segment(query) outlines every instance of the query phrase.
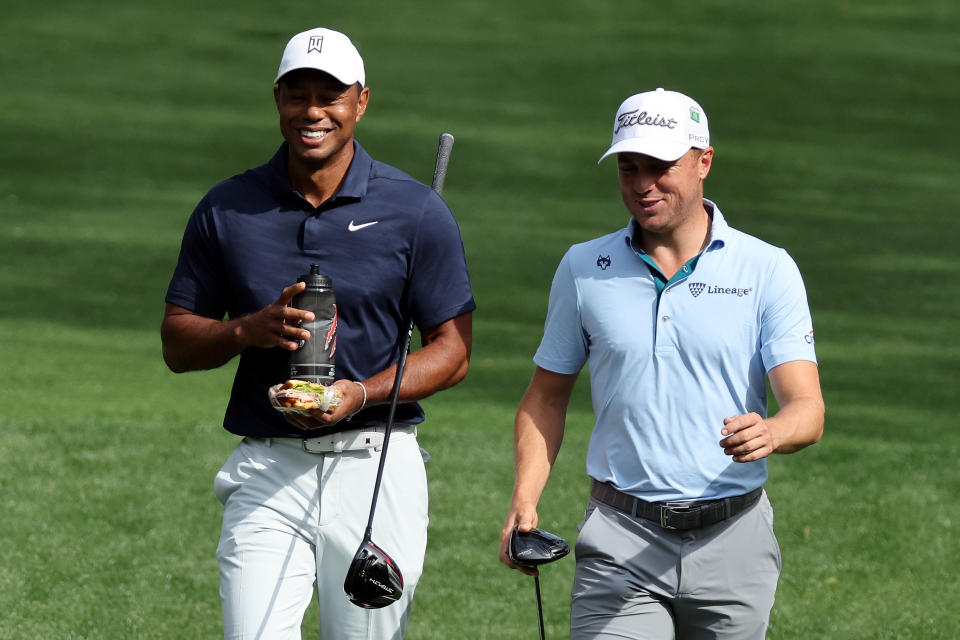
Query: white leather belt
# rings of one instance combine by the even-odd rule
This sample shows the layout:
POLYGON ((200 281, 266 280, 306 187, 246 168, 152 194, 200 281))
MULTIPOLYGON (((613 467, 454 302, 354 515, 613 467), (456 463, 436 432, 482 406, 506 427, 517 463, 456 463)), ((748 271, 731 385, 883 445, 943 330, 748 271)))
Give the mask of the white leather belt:
MULTIPOLYGON (((382 448, 386 426, 380 426, 348 431, 332 433, 312 438, 267 438, 268 443, 276 443, 299 448, 309 453, 335 453, 371 449, 378 451, 382 448)), ((391 438, 400 435, 416 435, 416 425, 393 425, 391 432, 391 438)))

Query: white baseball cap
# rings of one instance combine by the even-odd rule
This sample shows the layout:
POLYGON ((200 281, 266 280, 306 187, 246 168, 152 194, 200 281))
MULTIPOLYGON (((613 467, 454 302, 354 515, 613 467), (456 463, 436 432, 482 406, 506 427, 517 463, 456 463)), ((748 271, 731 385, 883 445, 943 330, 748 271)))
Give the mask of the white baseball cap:
POLYGON ((691 148, 706 149, 710 143, 707 117, 704 111, 697 102, 683 94, 658 88, 654 90, 630 96, 620 105, 615 118, 611 145, 597 163, 611 155, 623 152, 641 153, 666 161, 675 161, 691 148))
POLYGON ((274 83, 278 82, 281 77, 291 71, 299 69, 314 69, 330 74, 345 85, 359 84, 365 86, 365 76, 363 60, 356 48, 347 36, 339 32, 325 28, 315 28, 300 33, 292 37, 286 45, 274 83))

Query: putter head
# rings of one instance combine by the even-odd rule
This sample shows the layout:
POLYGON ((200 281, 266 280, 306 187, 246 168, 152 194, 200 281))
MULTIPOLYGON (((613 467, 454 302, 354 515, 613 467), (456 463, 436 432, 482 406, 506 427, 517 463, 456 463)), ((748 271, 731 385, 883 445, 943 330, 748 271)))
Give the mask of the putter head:
POLYGON ((568 543, 562 538, 554 534, 535 528, 527 532, 521 532, 516 527, 512 533, 509 541, 508 556, 515 564, 528 567, 534 567, 555 561, 567 555, 570 550, 568 543))
POLYGON ((351 602, 360 607, 370 609, 388 606, 400 598, 403 591, 403 580, 401 572, 391 557, 368 539, 364 539, 354 557, 349 568, 344 584, 344 590, 351 602))

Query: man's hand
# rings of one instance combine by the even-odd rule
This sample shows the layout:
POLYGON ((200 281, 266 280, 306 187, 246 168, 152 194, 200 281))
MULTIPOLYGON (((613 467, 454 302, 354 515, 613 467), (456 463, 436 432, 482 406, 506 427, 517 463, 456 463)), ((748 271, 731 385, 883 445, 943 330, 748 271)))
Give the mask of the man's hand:
POLYGON ((521 532, 527 532, 536 527, 538 520, 538 515, 536 511, 536 505, 515 506, 511 510, 507 517, 501 532, 499 558, 501 562, 528 575, 534 576, 538 575, 537 569, 518 565, 512 562, 509 557, 508 551, 510 538, 514 529, 518 527, 521 532))
POLYGON ((778 445, 770 428, 766 421, 758 413, 750 413, 724 418, 724 426, 720 433, 726 437, 719 442, 726 455, 732 456, 735 462, 750 462, 767 457, 777 449, 778 445))
POLYGON ((299 344, 293 340, 307 340, 311 334, 298 326, 302 322, 310 322, 315 318, 312 312, 296 309, 288 305, 293 297, 305 289, 305 283, 300 282, 283 289, 278 299, 260 310, 245 316, 228 320, 222 320, 203 316, 186 308, 167 303, 161 330, 164 360, 172 371, 179 373, 187 371, 213 369, 223 365, 250 346, 269 348, 278 346, 289 351, 297 350, 299 344))
POLYGON ((290 300, 306 288, 305 282, 299 282, 283 289, 278 299, 259 311, 239 318, 235 336, 241 344, 266 348, 278 346, 289 351, 296 351, 299 345, 295 340, 307 340, 310 336, 310 332, 299 327, 302 322, 310 322, 314 320, 314 313, 289 306, 290 300))
MULTIPOLYGON (((467 313, 448 320, 435 327, 421 330, 421 348, 412 352, 408 356, 398 399, 399 403, 414 402, 458 383, 466 375, 472 342, 472 325, 471 314, 467 313)), ((356 413, 364 403, 364 392, 357 383, 346 378, 332 383, 344 393, 344 404, 330 412, 314 411, 311 417, 285 414, 287 421, 302 429, 315 429, 330 426, 356 413)), ((362 381, 366 391, 366 407, 383 404, 389 401, 396 378, 396 363, 362 381)), ((292 312, 305 313, 288 307, 286 313, 292 317, 292 312)))
POLYGON ((721 433, 724 437, 719 443, 726 454, 732 456, 735 462, 750 462, 764 458, 773 453, 787 454, 796 452, 818 441, 823 434, 824 414, 824 404, 820 388, 817 364, 807 361, 791 361, 775 367, 768 373, 772 390, 779 406, 776 415, 764 419, 755 412, 726 418, 721 433))
POLYGON ((288 422, 298 428, 306 431, 331 426, 351 416, 359 410, 363 402, 363 391, 357 383, 346 379, 342 379, 334 382, 332 386, 336 387, 343 393, 343 401, 341 405, 333 409, 323 411, 316 409, 310 411, 311 415, 307 416, 286 412, 282 414, 288 422))

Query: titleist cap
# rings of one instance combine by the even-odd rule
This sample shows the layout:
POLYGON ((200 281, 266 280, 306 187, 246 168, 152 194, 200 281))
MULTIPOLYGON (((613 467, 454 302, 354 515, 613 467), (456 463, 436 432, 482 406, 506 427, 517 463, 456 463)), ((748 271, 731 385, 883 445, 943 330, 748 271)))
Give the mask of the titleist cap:
POLYGON ((314 69, 330 74, 345 85, 359 84, 365 86, 365 75, 363 61, 355 46, 347 36, 337 31, 319 27, 294 35, 286 45, 274 83, 278 82, 281 77, 289 72, 300 69, 314 69))
POLYGON ((615 118, 611 145, 597 163, 611 155, 623 152, 633 152, 647 155, 666 161, 675 161, 691 148, 706 149, 710 142, 707 117, 704 111, 696 101, 683 94, 658 88, 654 90, 630 96, 620 105, 615 118))

